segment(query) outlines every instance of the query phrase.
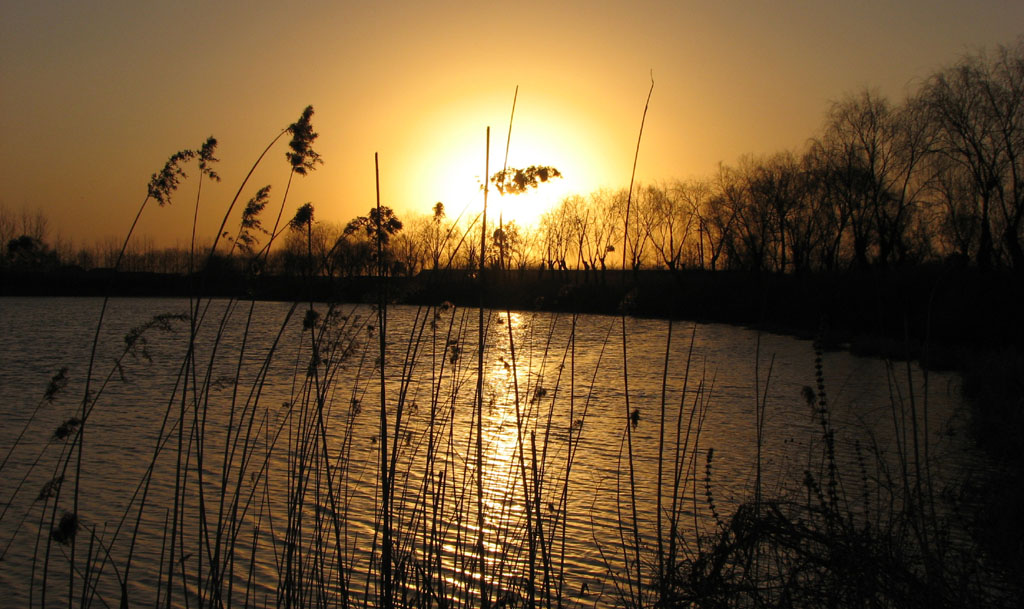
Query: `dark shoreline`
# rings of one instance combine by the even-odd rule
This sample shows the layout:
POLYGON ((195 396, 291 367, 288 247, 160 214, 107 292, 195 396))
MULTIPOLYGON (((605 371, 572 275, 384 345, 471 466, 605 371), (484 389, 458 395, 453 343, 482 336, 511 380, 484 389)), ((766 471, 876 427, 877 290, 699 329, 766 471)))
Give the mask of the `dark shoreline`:
MULTIPOLYGON (((1024 343, 1024 327, 1019 310, 1024 302, 1024 280, 1007 272, 982 272, 975 269, 929 266, 903 269, 797 275, 720 271, 639 271, 487 271, 482 294, 475 274, 461 271, 424 272, 412 278, 392 277, 387 281, 388 301, 393 303, 435 305, 447 301, 458 305, 513 309, 606 314, 656 318, 667 318, 735 324, 807 338, 821 338, 824 344, 897 359, 923 359, 925 364, 942 368, 958 365, 954 353, 966 350, 1015 350, 1024 343)), ((379 280, 370 277, 309 279, 298 276, 265 276, 253 279, 234 273, 187 275, 64 267, 49 272, 0 270, 0 296, 73 296, 184 297, 192 293, 208 297, 285 301, 376 302, 379 280)))

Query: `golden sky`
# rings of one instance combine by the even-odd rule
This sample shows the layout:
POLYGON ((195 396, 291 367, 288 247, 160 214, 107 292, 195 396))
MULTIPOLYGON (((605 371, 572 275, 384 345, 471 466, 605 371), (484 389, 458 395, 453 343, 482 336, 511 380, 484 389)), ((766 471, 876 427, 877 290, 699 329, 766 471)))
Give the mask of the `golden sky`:
MULTIPOLYGON (((196 2, 3 0, 0 18, 0 203, 10 212, 42 210, 50 219, 50 235, 81 245, 126 233, 151 175, 178 149, 198 147, 209 134, 219 139, 221 185, 204 189, 199 232, 211 238, 228 201, 263 148, 309 104, 315 107, 316 148, 326 163, 292 185, 287 214, 308 200, 321 221, 346 222, 374 204, 374 153, 379 153, 382 200, 403 218, 426 213, 440 200, 452 214, 481 201, 475 184, 484 172, 485 128, 491 126, 491 172, 501 169, 514 90, 520 87, 509 152, 509 165, 547 164, 562 170, 565 179, 527 199, 505 202, 509 214, 524 221, 562 195, 628 185, 640 120, 652 75, 655 82, 639 160, 638 178, 646 182, 711 174, 719 162, 734 163, 739 156, 799 148, 818 129, 829 101, 868 86, 897 101, 930 73, 969 53, 1012 42, 1024 32, 1024 2, 1012 0, 758 2, 615 1, 561 2, 196 2)), ((195 180, 185 183, 170 207, 148 210, 138 230, 157 246, 187 243, 195 197, 195 180)), ((283 140, 249 183, 242 200, 264 184, 273 184, 272 208, 280 203, 288 173, 283 140)))

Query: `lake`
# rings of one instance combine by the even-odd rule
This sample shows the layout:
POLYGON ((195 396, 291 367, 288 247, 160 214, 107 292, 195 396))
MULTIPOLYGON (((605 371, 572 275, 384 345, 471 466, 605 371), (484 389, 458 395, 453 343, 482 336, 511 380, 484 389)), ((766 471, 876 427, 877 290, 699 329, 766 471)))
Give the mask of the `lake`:
POLYGON ((940 478, 967 466, 958 377, 836 351, 821 354, 819 382, 812 342, 725 325, 587 315, 485 311, 482 395, 478 401, 478 309, 388 307, 382 359, 378 312, 371 306, 304 304, 203 301, 190 322, 188 300, 116 299, 109 302, 93 358, 88 418, 76 445, 79 418, 102 299, 5 298, 0 300, 0 453, 3 457, 0 592, 5 606, 59 606, 72 594, 85 605, 117 606, 125 592, 132 606, 340 606, 347 602, 379 604, 382 580, 390 579, 397 604, 478 604, 481 591, 498 604, 515 604, 532 595, 565 606, 618 606, 639 571, 650 571, 665 539, 676 538, 689 555, 759 488, 764 497, 798 496, 808 475, 825 487, 829 465, 825 428, 834 430, 834 459, 851 512, 870 512, 867 490, 922 450, 940 478), (74 580, 67 575, 73 546, 56 542, 50 533, 65 512, 77 514, 74 580), (64 367, 67 385, 47 401, 47 383, 64 367))

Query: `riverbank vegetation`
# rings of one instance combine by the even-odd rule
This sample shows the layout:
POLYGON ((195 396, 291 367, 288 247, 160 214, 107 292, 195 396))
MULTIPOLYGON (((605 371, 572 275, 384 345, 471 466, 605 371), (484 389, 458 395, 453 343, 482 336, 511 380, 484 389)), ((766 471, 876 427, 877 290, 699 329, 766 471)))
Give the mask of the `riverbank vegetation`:
MULTIPOLYGON (((896 105, 867 90, 833 104, 822 132, 802 151, 742 160, 709 178, 568 197, 533 227, 487 224, 486 210, 450 213, 438 202, 429 215, 404 221, 380 202, 342 227, 318 222, 315 204, 296 205, 242 182, 213 239, 160 255, 138 248, 131 235, 107 249, 70 254, 45 242, 45 219, 2 217, 8 278, 104 266, 105 298, 133 271, 177 274, 190 304, 186 316, 159 318, 129 334, 108 372, 92 351, 77 407, 43 446, 57 454, 52 475, 19 517, 39 524, 28 599, 38 607, 61 595, 69 606, 208 606, 553 607, 607 604, 627 607, 1012 606, 1020 596, 1014 575, 1021 549, 986 542, 986 522, 961 513, 978 507, 957 494, 979 489, 933 477, 927 397, 894 391, 888 407, 897 443, 892 453, 855 445, 851 459, 841 459, 821 357, 829 336, 820 322, 827 302, 852 325, 865 310, 926 361, 936 335, 969 341, 960 323, 975 324, 1018 361, 1019 318, 1013 312, 1024 267, 1024 156, 1024 46, 973 56, 928 78, 916 94, 896 105), (668 317, 735 304, 749 323, 816 326, 818 362, 803 397, 821 429, 801 476, 771 490, 763 484, 761 454, 771 367, 756 368, 750 425, 758 449, 750 495, 725 510, 716 495, 715 450, 702 442, 702 421, 714 398, 714 379, 695 370, 672 375, 667 354, 661 387, 644 387, 660 397, 656 478, 637 481, 632 433, 640 417, 632 407, 626 314, 657 309, 668 317), (565 534, 579 483, 572 475, 576 451, 591 425, 587 376, 575 373, 575 334, 544 348, 545 377, 521 373, 510 303, 517 281, 543 287, 549 306, 574 310, 603 298, 623 316, 621 339, 607 338, 600 351, 616 363, 589 371, 623 377, 621 413, 604 424, 621 429, 611 541, 597 542, 608 576, 570 591, 564 578, 573 543, 565 534), (150 464, 117 523, 95 523, 79 506, 91 485, 83 454, 103 446, 88 424, 131 358, 141 357, 151 333, 177 328, 189 341, 147 456, 150 464), (286 401, 270 408, 266 372, 285 346, 276 339, 258 355, 254 374, 247 340, 256 288, 284 276, 294 301, 277 337, 301 319, 302 332, 286 401), (496 468, 483 446, 491 421, 485 414, 484 364, 500 340, 513 457, 496 468), (387 311, 396 294, 423 301, 410 328, 397 337, 387 311), (136 539, 152 535, 155 522, 159 567, 138 584, 136 539), (373 319, 357 318, 345 309, 354 287, 375 306, 373 319), (231 319, 245 322, 240 347, 222 351, 221 333, 231 319), (226 307, 211 310, 209 297, 227 277, 239 282, 226 307), (957 308, 971 289, 992 295, 968 321, 957 308), (349 514, 368 507, 376 517, 372 531, 350 529, 349 514), (366 465, 353 456, 369 425, 374 458, 366 465), (152 505, 151 486, 173 488, 170 505, 152 505), (227 415, 224 430, 208 426, 212 409, 227 415), (412 386, 413 369, 426 372, 427 382, 412 386), (506 311, 485 320, 485 303, 506 311)), ((139 214, 170 202, 194 163, 199 181, 217 179, 212 137, 199 148, 175 153, 149 183, 139 214)), ((270 143, 255 165, 285 137, 292 181, 319 167, 310 107, 270 143)), ((975 420, 992 433, 1004 421, 1021 421, 1020 396, 1012 382, 1002 394, 977 394, 997 403, 995 421, 975 420)), ((39 404, 58 396, 66 383, 59 374, 39 404)), ((1013 471, 1021 458, 1010 450, 996 472, 1013 471)), ((525 168, 523 174, 555 179, 553 168, 525 168)), ((673 322, 666 322, 666 354, 673 337, 673 322)), ((94 340, 107 321, 105 299, 94 340)))

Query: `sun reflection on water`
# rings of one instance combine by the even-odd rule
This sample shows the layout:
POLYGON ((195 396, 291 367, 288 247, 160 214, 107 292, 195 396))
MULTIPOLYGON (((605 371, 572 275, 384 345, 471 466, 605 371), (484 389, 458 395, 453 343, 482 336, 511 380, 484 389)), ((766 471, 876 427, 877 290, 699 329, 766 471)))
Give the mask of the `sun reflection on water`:
POLYGON ((518 553, 509 553, 510 548, 519 548, 526 533, 526 506, 523 500, 523 462, 520 454, 522 430, 526 424, 521 395, 516 392, 518 369, 508 335, 515 337, 525 324, 525 314, 506 312, 491 318, 490 332, 492 339, 486 355, 484 374, 484 401, 482 435, 484 451, 483 476, 483 497, 485 532, 484 544, 488 569, 488 579, 495 578, 498 582, 521 572, 522 562, 527 558, 518 553))

